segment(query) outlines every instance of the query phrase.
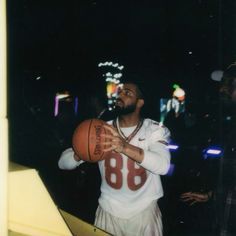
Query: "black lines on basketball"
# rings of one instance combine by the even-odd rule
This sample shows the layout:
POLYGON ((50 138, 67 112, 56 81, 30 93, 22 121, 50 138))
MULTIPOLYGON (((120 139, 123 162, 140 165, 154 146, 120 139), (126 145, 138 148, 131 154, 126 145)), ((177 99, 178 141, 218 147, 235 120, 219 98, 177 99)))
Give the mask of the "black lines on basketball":
POLYGON ((88 141, 87 148, 88 157, 90 161, 92 161, 91 157, 90 148, 90 143, 91 139, 90 141, 91 136, 90 138, 91 134, 91 128, 93 124, 93 120, 91 120, 89 124, 89 128, 87 136, 88 141))
POLYGON ((104 152, 104 148, 108 147, 102 143, 108 139, 104 137, 103 138, 103 134, 109 134, 109 130, 108 132, 103 126, 105 122, 99 119, 89 119, 80 123, 76 129, 75 130, 73 135, 72 142, 73 148, 75 152, 82 160, 90 162, 96 162, 100 161, 104 159, 108 156, 110 152, 104 152))

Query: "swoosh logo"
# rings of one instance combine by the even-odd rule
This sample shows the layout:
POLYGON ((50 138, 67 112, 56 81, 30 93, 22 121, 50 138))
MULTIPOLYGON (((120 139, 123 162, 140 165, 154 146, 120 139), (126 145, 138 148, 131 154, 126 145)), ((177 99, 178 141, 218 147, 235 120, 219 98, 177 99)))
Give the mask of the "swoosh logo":
POLYGON ((145 139, 146 138, 141 139, 143 138, 139 138, 138 141, 144 141, 145 139))

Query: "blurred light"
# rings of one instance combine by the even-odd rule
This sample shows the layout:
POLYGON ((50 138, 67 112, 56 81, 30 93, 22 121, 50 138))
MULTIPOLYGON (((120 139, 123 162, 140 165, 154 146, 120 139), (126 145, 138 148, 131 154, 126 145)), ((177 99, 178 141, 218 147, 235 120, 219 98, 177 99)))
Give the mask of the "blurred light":
POLYGON ((108 106, 109 110, 112 110, 114 107, 115 100, 117 96, 119 85, 120 87, 120 78, 122 77, 122 73, 117 73, 120 72, 124 67, 124 66, 117 63, 113 63, 112 61, 107 61, 103 62, 102 64, 102 62, 98 64, 98 67, 105 67, 106 71, 103 75, 104 78, 107 83, 106 89, 108 101, 108 106), (110 71, 111 67, 116 68, 116 71, 112 70, 111 69, 110 71))
POLYGON ((108 77, 112 77, 112 74, 109 72, 107 72, 106 75, 108 77))
POLYGON ((35 79, 38 80, 39 80, 43 77, 39 76, 35 79))
POLYGON ((223 71, 221 70, 216 70, 212 72, 211 75, 211 79, 215 81, 220 82, 222 79, 223 75, 223 71))
POLYGON ((106 78, 107 83, 108 82, 112 82, 112 78, 111 77, 107 77, 109 78, 106 78))
POLYGON ((75 97, 75 101, 74 108, 75 115, 77 115, 78 111, 78 97, 75 97))
POLYGON ((59 111, 59 100, 57 96, 55 96, 55 101, 54 112, 54 116, 57 116, 59 111))
POLYGON ((66 93, 57 93, 56 95, 57 99, 60 99, 58 100, 66 98, 70 96, 68 92, 64 92, 66 93))
POLYGON ((111 66, 120 70, 123 70, 124 66, 122 64, 121 66, 117 63, 109 62, 107 61, 103 63, 99 63, 98 66, 98 67, 107 66, 111 66))
POLYGON ((114 78, 121 78, 122 77, 122 73, 116 73, 118 74, 114 74, 114 78))
POLYGON ((185 91, 183 89, 179 88, 178 88, 174 91, 173 95, 177 97, 181 97, 185 96, 185 91))
POLYGON ((184 101, 185 99, 185 91, 181 88, 180 87, 178 84, 174 84, 173 87, 175 89, 173 93, 173 97, 179 98, 177 99, 180 101, 184 101))
POLYGON ((178 150, 179 146, 174 144, 169 144, 168 147, 168 149, 175 151, 178 150))
POLYGON ((222 151, 221 150, 209 149, 209 151, 208 149, 206 153, 209 154, 218 155, 222 153, 222 151))
POLYGON ((218 158, 222 156, 223 154, 223 149, 218 146, 211 146, 203 150, 203 153, 204 159, 211 158, 218 158))
POLYGON ((170 164, 169 170, 168 171, 166 175, 168 176, 172 176, 174 172, 175 166, 174 164, 170 164))
POLYGON ((57 116, 59 112, 59 100, 66 98, 70 96, 69 93, 70 92, 65 91, 67 92, 61 93, 56 93, 55 99, 54 112, 54 116, 57 116))

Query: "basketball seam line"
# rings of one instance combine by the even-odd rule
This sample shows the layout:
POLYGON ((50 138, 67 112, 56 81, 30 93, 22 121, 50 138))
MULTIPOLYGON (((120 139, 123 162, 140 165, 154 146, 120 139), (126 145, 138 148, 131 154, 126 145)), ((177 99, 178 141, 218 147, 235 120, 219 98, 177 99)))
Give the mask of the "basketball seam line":
POLYGON ((88 147, 87 145, 88 152, 88 156, 90 161, 93 161, 91 160, 90 151, 90 132, 93 120, 93 118, 90 122, 89 126, 88 137, 87 136, 88 140, 88 147))
MULTIPOLYGON (((99 160, 101 161, 105 153, 103 152, 105 151, 103 151, 101 156, 99 160)), ((105 133, 106 136, 107 133, 105 128, 104 127, 103 129, 105 133)), ((104 141, 106 142, 106 138, 104 141)), ((104 147, 103 148, 104 150, 104 147)))

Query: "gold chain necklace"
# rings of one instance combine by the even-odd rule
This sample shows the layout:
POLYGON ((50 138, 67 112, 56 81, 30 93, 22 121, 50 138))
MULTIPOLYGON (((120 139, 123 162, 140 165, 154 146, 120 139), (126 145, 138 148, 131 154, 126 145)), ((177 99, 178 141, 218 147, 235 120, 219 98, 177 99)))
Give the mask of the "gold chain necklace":
POLYGON ((119 125, 119 123, 118 116, 116 120, 113 120, 113 126, 117 129, 119 134, 125 139, 125 141, 129 143, 137 133, 140 129, 142 127, 144 119, 140 119, 139 123, 138 124, 132 133, 127 137, 125 135, 122 131, 119 125))

